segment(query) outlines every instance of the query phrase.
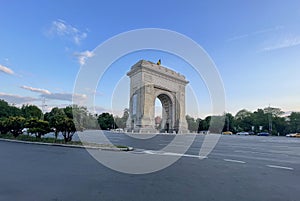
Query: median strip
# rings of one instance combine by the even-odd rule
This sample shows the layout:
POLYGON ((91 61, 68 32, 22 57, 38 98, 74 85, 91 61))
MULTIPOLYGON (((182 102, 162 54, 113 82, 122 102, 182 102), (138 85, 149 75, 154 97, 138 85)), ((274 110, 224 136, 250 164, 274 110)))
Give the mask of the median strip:
POLYGON ((82 142, 82 145, 76 144, 65 144, 55 143, 41 142, 25 141, 12 139, 8 139, 0 138, 0 141, 12 142, 16 143, 31 144, 39 145, 56 146, 74 148, 79 148, 94 149, 110 151, 131 151, 134 149, 131 147, 129 147, 121 145, 115 145, 117 146, 101 144, 91 143, 82 142))

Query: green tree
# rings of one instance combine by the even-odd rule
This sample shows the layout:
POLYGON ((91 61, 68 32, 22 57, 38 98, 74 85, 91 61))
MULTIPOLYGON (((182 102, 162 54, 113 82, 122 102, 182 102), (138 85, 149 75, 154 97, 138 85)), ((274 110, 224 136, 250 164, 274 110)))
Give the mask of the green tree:
POLYGON ((243 110, 238 111, 234 118, 234 127, 233 131, 235 132, 246 131, 252 131, 252 126, 254 126, 254 124, 253 113, 245 109, 241 109, 243 110))
POLYGON ((9 105, 6 101, 0 99, 0 118, 4 118, 12 116, 21 116, 21 110, 18 108, 14 106, 9 105))
POLYGON ((53 129, 55 136, 55 141, 57 140, 59 133, 62 129, 63 125, 63 123, 62 123, 67 116, 66 115, 63 109, 55 107, 56 108, 52 108, 52 110, 48 113, 45 114, 45 120, 49 122, 49 127, 53 129))
POLYGON ((115 119, 115 123, 117 128, 124 128, 122 129, 126 128, 126 124, 129 116, 129 109, 127 108, 125 108, 123 112, 123 116, 121 117, 116 116, 114 119, 115 119))
POLYGON ((111 129, 115 127, 115 124, 114 119, 112 114, 106 113, 102 113, 102 114, 98 116, 98 121, 99 125, 102 130, 106 130, 111 129))
POLYGON ((204 120, 199 119, 198 132, 202 131, 203 130, 208 130, 209 128, 210 123, 211 119, 211 116, 207 116, 204 120))
POLYGON ((121 117, 115 116, 114 118, 115 124, 115 128, 122 128, 123 123, 123 119, 121 117))
POLYGON ((73 120, 67 117, 65 117, 61 123, 60 130, 61 128, 60 132, 61 131, 64 138, 65 143, 72 141, 73 135, 75 134, 76 130, 75 124, 73 120))
POLYGON ((8 124, 8 118, 3 118, 3 116, 0 120, 0 133, 2 134, 6 134, 10 132, 10 128, 8 124))
POLYGON ((252 113, 249 111, 245 109, 241 109, 243 110, 238 111, 236 115, 235 116, 236 119, 244 119, 251 116, 252 113))
POLYGON ((208 125, 206 121, 198 118, 198 133, 201 131, 208 130, 208 125))
POLYGON ((287 131, 291 133, 296 133, 300 132, 300 112, 292 112, 288 117, 288 127, 287 131))
POLYGON ((43 113, 42 112, 37 106, 33 105, 23 105, 21 108, 21 112, 23 117, 27 119, 35 118, 37 119, 41 119, 43 117, 43 113))
POLYGON ((225 123, 225 115, 221 115, 223 116, 211 116, 209 127, 209 131, 212 133, 221 133, 224 127, 225 123))
POLYGON ((68 118, 73 119, 73 110, 72 106, 68 106, 62 110, 64 110, 64 112, 68 118))
POLYGON ((0 99, 0 118, 8 117, 10 116, 9 112, 10 114, 9 108, 9 104, 5 101, 0 99))
POLYGON ((267 107, 265 108, 264 109, 264 113, 267 114, 271 114, 273 118, 274 117, 278 117, 284 114, 284 112, 279 108, 267 107))
POLYGON ((188 115, 186 115, 186 119, 188 126, 188 130, 192 132, 198 131, 199 123, 197 123, 197 121, 192 117, 188 115))
POLYGON ((285 113, 279 108, 269 107, 267 107, 263 109, 266 116, 267 114, 268 122, 268 129, 270 133, 270 134, 274 135, 278 135, 278 132, 280 135, 280 133, 284 134, 285 130, 283 127, 285 126, 284 121, 281 116, 285 113))
POLYGON ((76 127, 81 130, 84 129, 94 129, 98 127, 98 125, 96 117, 89 112, 86 107, 76 105, 72 105, 65 108, 64 107, 64 111, 68 118, 73 119, 74 122, 76 127))
POLYGON ((53 108, 49 113, 45 114, 45 118, 49 121, 50 127, 54 128, 55 136, 55 140, 57 139, 59 132, 61 132, 63 136, 65 143, 72 141, 73 135, 74 135, 76 131, 76 127, 74 121, 74 116, 80 123, 81 114, 78 113, 77 107, 73 110, 73 106, 68 106, 65 108, 53 108), (72 114, 76 113, 75 114, 75 115, 72 114))
POLYGON ((49 122, 47 121, 42 120, 34 118, 32 118, 26 122, 26 127, 30 129, 28 129, 28 133, 35 134, 36 138, 40 139, 41 137, 42 136, 50 132, 51 130, 49 124, 49 122))
POLYGON ((273 135, 277 135, 279 132, 279 135, 284 135, 288 133, 288 124, 285 117, 273 117, 272 123, 273 125, 272 131, 273 135))
POLYGON ((255 132, 259 132, 261 131, 268 132, 269 128, 269 121, 268 114, 265 113, 263 109, 257 109, 257 111, 253 112, 253 123, 255 127, 255 132), (262 126, 262 130, 259 129, 260 126, 262 126))
POLYGON ((221 115, 223 116, 208 116, 203 120, 199 119, 198 122, 198 132, 200 132, 202 130, 208 130, 212 133, 221 133, 225 123, 225 115, 221 115))
POLYGON ((10 116, 12 117, 7 118, 4 123, 5 127, 6 125, 7 130, 8 130, 12 133, 14 137, 18 137, 19 135, 23 133, 22 131, 24 127, 26 120, 24 117, 14 117, 10 116))
POLYGON ((90 113, 88 113, 85 118, 85 122, 84 120, 85 123, 83 127, 85 128, 92 129, 97 129, 99 127, 96 116, 90 113))
POLYGON ((230 131, 235 132, 235 119, 233 115, 229 113, 226 113, 225 116, 225 120, 224 124, 225 122, 223 129, 223 131, 230 131))
POLYGON ((125 107, 122 118, 123 123, 121 128, 123 128, 123 130, 126 126, 127 120, 128 122, 129 114, 129 110, 130 109, 126 108, 125 107))

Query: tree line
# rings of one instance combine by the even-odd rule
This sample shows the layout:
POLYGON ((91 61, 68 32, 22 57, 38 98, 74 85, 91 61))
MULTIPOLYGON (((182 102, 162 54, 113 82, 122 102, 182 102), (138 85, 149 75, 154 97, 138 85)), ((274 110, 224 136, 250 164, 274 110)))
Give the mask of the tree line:
POLYGON ((124 110, 124 115, 121 117, 113 117, 113 115, 108 113, 96 114, 92 114, 84 107, 76 105, 72 105, 62 108, 54 107, 51 111, 44 114, 36 105, 24 105, 20 108, 9 104, 5 100, 0 100, 0 134, 10 134, 16 137, 24 133, 24 128, 28 134, 34 135, 39 139, 46 134, 50 132, 54 133, 55 142, 60 134, 63 136, 65 143, 71 141, 76 131, 81 131, 85 129, 99 129, 107 130, 120 127, 125 128, 127 119, 129 114, 127 109, 124 110))
POLYGON ((300 132, 300 112, 291 112, 291 114, 287 116, 283 116, 284 112, 279 108, 267 107, 263 109, 258 109, 253 112, 243 109, 237 112, 237 113, 234 117, 231 113, 226 113, 220 116, 208 116, 203 119, 198 118, 196 119, 188 115, 186 117, 187 122, 189 131, 198 132, 205 130, 208 130, 219 133, 223 131, 230 131, 234 133, 240 132, 242 131, 258 133, 259 132, 267 132, 273 135, 285 135, 289 133, 295 133, 300 132))
MULTIPOLYGON (((50 132, 54 132, 54 141, 61 135, 66 143, 72 140, 73 135, 77 131, 81 131, 85 129, 96 129, 109 130, 119 128, 126 128, 126 122, 129 116, 129 110, 125 108, 122 117, 114 116, 112 114, 105 112, 101 114, 92 114, 84 107, 75 105, 71 105, 63 108, 54 107, 51 111, 44 114, 36 105, 24 105, 20 108, 9 104, 4 100, 0 100, 0 134, 10 134, 16 137, 24 133, 24 127, 29 134, 35 135, 37 139, 50 132)), ((300 112, 293 112, 288 116, 281 116, 285 113, 279 108, 268 107, 263 109, 257 109, 257 111, 252 112, 245 109, 241 110, 234 116, 229 113, 225 113, 219 116, 208 116, 203 119, 199 118, 194 118, 188 115, 186 117, 188 128, 191 132, 199 132, 205 130, 212 132, 219 133, 223 131, 231 131, 234 133, 242 131, 263 132, 268 132, 273 135, 284 135, 288 133, 293 133, 300 132, 300 112)))

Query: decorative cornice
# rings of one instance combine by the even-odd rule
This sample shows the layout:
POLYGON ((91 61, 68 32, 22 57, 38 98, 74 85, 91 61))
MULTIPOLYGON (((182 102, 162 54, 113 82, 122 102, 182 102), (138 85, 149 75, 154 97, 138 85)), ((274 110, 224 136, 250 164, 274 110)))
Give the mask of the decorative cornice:
POLYGON ((173 79, 182 83, 186 85, 186 84, 190 83, 185 79, 185 76, 181 75, 181 74, 174 71, 165 67, 161 66, 149 61, 141 60, 132 66, 130 71, 126 74, 130 77, 137 73, 142 71, 147 72, 151 72, 151 74, 157 75, 160 77, 165 76, 169 78, 173 79))

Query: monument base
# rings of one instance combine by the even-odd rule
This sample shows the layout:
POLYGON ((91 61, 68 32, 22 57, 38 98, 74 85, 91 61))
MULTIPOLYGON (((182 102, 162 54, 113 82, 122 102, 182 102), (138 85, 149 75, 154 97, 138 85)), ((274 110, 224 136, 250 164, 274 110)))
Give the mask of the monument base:
POLYGON ((158 133, 158 130, 153 128, 135 128, 134 131, 136 133, 145 133, 143 134, 150 133, 154 134, 158 133))
POLYGON ((187 134, 191 132, 187 129, 179 129, 177 133, 178 134, 187 134))

